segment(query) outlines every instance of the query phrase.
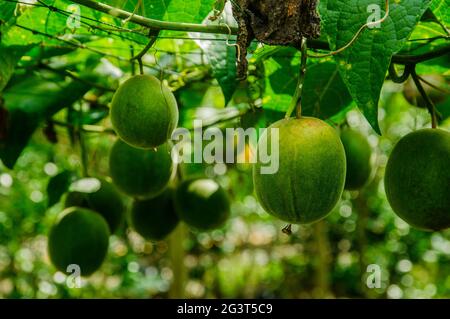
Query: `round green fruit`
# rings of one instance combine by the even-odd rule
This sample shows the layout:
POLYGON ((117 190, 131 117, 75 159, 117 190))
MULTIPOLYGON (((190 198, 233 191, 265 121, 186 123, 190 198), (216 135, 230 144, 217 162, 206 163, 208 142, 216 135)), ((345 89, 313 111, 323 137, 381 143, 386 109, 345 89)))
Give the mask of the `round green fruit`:
POLYGON ((407 135, 400 140, 393 149, 387 164, 385 174, 385 189, 388 201, 396 214, 411 225, 424 230, 440 230, 450 227, 450 132, 438 129, 423 129, 407 135))
POLYGON ((98 179, 100 186, 95 192, 84 192, 74 191, 67 194, 65 201, 65 207, 70 207, 74 206, 88 208, 102 215, 108 223, 111 233, 115 233, 124 220, 124 216, 125 206, 120 195, 113 184, 103 179, 98 179))
POLYGON ((174 199, 176 212, 182 221, 194 228, 201 231, 205 231, 221 227, 226 221, 230 214, 230 205, 228 197, 226 193, 223 189, 216 181, 209 179, 190 179, 182 182, 178 187, 175 193, 174 199))
MULTIPOLYGON (((417 106, 421 108, 427 108, 427 104, 426 102, 418 90, 412 78, 409 78, 405 83, 403 91, 403 94, 406 100, 412 105, 417 106)), ((440 91, 424 82, 421 81, 423 87, 425 91, 431 100, 435 105, 440 103, 444 101, 446 97, 446 94, 440 91)), ((444 76, 436 74, 431 74, 429 75, 423 75, 422 78, 435 86, 443 89, 448 88, 448 84, 444 76)))
POLYGON ((105 258, 108 250, 109 232, 108 224, 101 215, 88 209, 76 207, 64 209, 63 216, 52 228, 48 238, 48 250, 51 261, 56 268, 62 272, 67 273, 67 266, 74 264, 79 266, 81 275, 88 276, 99 269, 105 258))
POLYGON ((110 174, 115 185, 125 193, 131 196, 139 198, 149 198, 154 197, 161 193, 167 186, 173 174, 174 167, 170 153, 171 149, 167 143, 160 146, 155 149, 148 150, 135 148, 130 146, 119 139, 112 147, 109 160, 110 174))
POLYGON ((276 159, 275 155, 278 153, 278 170, 264 171, 269 165, 262 162, 259 153, 258 160, 253 169, 253 178, 256 195, 263 208, 272 215, 286 222, 300 224, 308 224, 319 220, 328 215, 337 203, 343 192, 346 172, 346 161, 344 148, 340 139, 334 128, 316 118, 303 117, 299 119, 283 119, 273 124, 262 135, 258 143, 258 149, 274 149, 271 154, 274 163, 276 159))
POLYGON ((114 95, 111 107, 111 121, 114 128, 119 137, 132 146, 140 148, 152 148, 163 144, 169 139, 178 122, 178 107, 174 96, 166 86, 154 76, 146 75, 137 75, 124 82, 118 89, 114 95))
POLYGON ((372 152, 371 148, 365 136, 358 132, 350 129, 345 129, 341 134, 341 140, 345 150, 347 167, 345 185, 345 189, 350 190, 356 190, 361 188, 365 185, 369 178, 371 173, 371 165, 370 161, 372 152))
POLYGON ((170 191, 166 191, 155 198, 147 200, 135 200, 131 210, 131 223, 136 232, 146 239, 155 241, 162 240, 174 230, 178 224, 179 219, 175 212, 172 199, 172 195, 170 191))

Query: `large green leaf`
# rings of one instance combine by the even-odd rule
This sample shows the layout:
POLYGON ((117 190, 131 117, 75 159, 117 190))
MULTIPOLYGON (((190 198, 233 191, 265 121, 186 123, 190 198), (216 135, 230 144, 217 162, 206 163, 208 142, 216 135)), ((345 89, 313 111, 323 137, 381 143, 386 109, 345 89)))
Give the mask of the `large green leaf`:
POLYGON ((11 2, 2 1, 1 3, 0 1, 0 20, 4 23, 8 22, 14 15, 15 8, 17 3, 11 2))
POLYGON ((22 56, 32 48, 32 45, 28 45, 14 46, 5 47, 4 45, 0 44, 0 93, 4 89, 9 80, 13 73, 16 65, 22 56))
POLYGON ((322 62, 309 64, 304 85, 304 93, 302 99, 302 114, 309 115, 323 119, 327 119, 338 113, 352 102, 352 99, 339 73, 337 64, 332 61, 326 61, 322 62))
POLYGON ((415 55, 422 54, 448 46, 448 40, 444 38, 447 36, 441 26, 434 22, 421 22, 415 27, 413 32, 404 46, 400 52, 402 54, 410 54, 415 55))
POLYGON ((182 22, 191 22, 189 23, 201 22, 212 9, 215 0, 188 0, 190 1, 182 0, 142 0, 142 4, 137 7, 139 0, 129 0, 125 1, 121 0, 108 0, 103 2, 128 11, 151 18, 169 21, 182 22))
MULTIPOLYGON (((207 56, 212 69, 212 73, 218 82, 221 88, 225 98, 225 104, 228 104, 232 97, 237 87, 236 74, 236 47, 227 43, 227 35, 212 34, 190 33, 192 38, 196 39, 196 43, 200 46, 207 56)), ((223 17, 223 21, 229 25, 232 25, 234 21, 231 12, 231 6, 228 11, 224 11, 223 17)), ((216 24, 219 22, 212 22, 207 19, 203 22, 206 24, 216 24)))
MULTIPOLYGON (((338 113, 348 106, 352 100, 350 95, 338 71, 338 67, 334 61, 330 59, 324 60, 310 60, 307 67, 307 71, 303 88, 302 99, 302 112, 304 115, 313 116, 324 119, 327 119, 338 113)), ((292 98, 298 78, 299 62, 299 56, 293 49, 283 49, 272 57, 264 62, 267 74, 266 83, 266 90, 263 102, 264 108, 282 112, 286 111, 292 98)))
POLYGON ((6 167, 12 168, 23 149, 27 144, 30 137, 42 121, 51 116, 61 109, 70 105, 83 96, 90 88, 85 84, 77 81, 65 82, 61 80, 49 79, 49 80, 36 76, 31 76, 5 90, 3 95, 7 112, 7 125, 6 134, 0 142, 0 157, 6 167))
POLYGON ((433 12, 437 19, 444 25, 448 28, 450 24, 450 0, 433 0, 430 6, 430 8, 433 12))
MULTIPOLYGON (((380 28, 365 30, 354 44, 335 57, 338 64, 340 73, 352 96, 374 129, 379 133, 378 118, 378 103, 381 90, 392 55, 400 50, 418 22, 430 3, 430 0, 406 0, 401 1, 390 1, 390 15, 380 28)), ((380 16, 384 15, 384 0, 322 0, 320 8, 320 12, 323 20, 323 24, 331 49, 341 48, 352 39, 360 27, 366 23, 373 12, 368 11, 369 6, 378 5, 382 10, 380 16)))
POLYGON ((199 35, 199 38, 207 38, 207 40, 202 40, 197 41, 198 45, 203 49, 207 56, 212 69, 212 73, 218 82, 221 88, 225 98, 225 105, 230 101, 237 86, 236 75, 236 52, 235 47, 229 46, 223 41, 208 40, 212 38, 220 39, 224 39, 224 36, 218 35, 199 35))

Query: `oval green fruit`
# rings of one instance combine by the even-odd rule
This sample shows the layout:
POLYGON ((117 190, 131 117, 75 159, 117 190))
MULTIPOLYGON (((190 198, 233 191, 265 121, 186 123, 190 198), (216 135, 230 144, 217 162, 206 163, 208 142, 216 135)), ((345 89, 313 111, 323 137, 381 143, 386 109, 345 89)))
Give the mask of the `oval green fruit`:
POLYGON ((66 209, 62 212, 63 216, 58 223, 51 228, 48 239, 48 249, 50 260, 57 269, 67 274, 67 266, 74 264, 80 267, 81 275, 88 276, 100 268, 107 254, 109 238, 109 228, 107 223, 103 217, 97 213, 84 208, 73 207, 66 209))
MULTIPOLYGON (((430 74, 426 75, 422 75, 422 79, 434 85, 432 86, 424 82, 421 82, 424 89, 427 94, 431 100, 435 105, 440 103, 444 101, 447 96, 445 93, 438 90, 433 86, 444 89, 448 89, 449 85, 444 76, 437 74, 430 74)), ((404 85, 403 94, 405 98, 409 103, 409 104, 417 106, 421 108, 427 108, 427 103, 418 90, 412 78, 409 78, 404 85)))
POLYGON ((167 186, 173 174, 174 167, 170 153, 171 149, 167 143, 160 146, 155 149, 146 150, 132 147, 119 139, 115 143, 111 149, 109 161, 110 174, 115 185, 123 192, 131 196, 139 198, 149 198, 154 197, 161 193, 167 186))
POLYGON ((172 194, 170 191, 166 191, 153 199, 145 200, 135 200, 132 206, 131 213, 131 223, 136 232, 146 239, 156 241, 164 239, 167 236, 175 229, 179 222, 179 218, 175 212, 172 198, 172 194))
POLYGON ((70 207, 74 206, 88 208, 102 215, 108 223, 111 233, 115 233, 124 220, 124 216, 125 206, 119 193, 114 186, 114 185, 104 179, 99 178, 100 186, 95 192, 86 192, 74 191, 67 194, 65 201, 65 207, 70 207))
POLYGON ((178 107, 174 96, 169 89, 156 78, 150 75, 136 75, 124 82, 118 89, 114 95, 111 107, 111 121, 114 128, 119 137, 132 146, 142 148, 152 148, 163 144, 169 139, 178 122, 178 107))
POLYGON ((356 190, 361 188, 365 185, 369 178, 371 173, 371 162, 370 164, 372 150, 365 136, 358 132, 350 129, 344 129, 341 134, 341 140, 345 150, 347 167, 345 185, 345 189, 350 190, 356 190))
POLYGON ((174 195, 175 208, 180 219, 193 228, 202 231, 210 230, 221 227, 226 221, 230 214, 230 205, 228 196, 221 186, 215 181, 211 179, 206 179, 200 178, 183 181, 178 187, 174 195))
POLYGON ((385 174, 385 189, 388 201, 396 214, 411 225, 424 230, 440 230, 450 227, 450 132, 438 129, 423 129, 406 135, 398 142, 393 149, 387 164, 385 174))
POLYGON ((253 178, 256 195, 263 208, 272 215, 288 223, 305 224, 315 222, 327 216, 336 205, 343 192, 346 172, 346 165, 345 152, 341 141, 334 128, 319 119, 306 117, 298 119, 283 119, 273 124, 262 134, 258 144, 258 158, 253 170, 253 178), (269 165, 261 162, 261 150, 267 146, 273 161, 277 160, 274 156, 278 150, 278 169, 273 172, 265 172, 261 169, 269 165), (276 146, 276 132, 278 132, 279 147, 276 146), (270 153, 273 145, 274 151, 270 153))

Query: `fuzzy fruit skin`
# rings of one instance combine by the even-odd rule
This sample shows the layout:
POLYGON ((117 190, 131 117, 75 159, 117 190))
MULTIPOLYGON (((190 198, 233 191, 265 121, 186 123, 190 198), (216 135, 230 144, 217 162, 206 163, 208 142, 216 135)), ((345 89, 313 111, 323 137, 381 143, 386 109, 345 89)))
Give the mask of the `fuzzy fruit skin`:
POLYGON ((166 86, 161 83, 158 79, 150 75, 136 75, 124 82, 118 89, 114 95, 111 107, 111 121, 114 128, 119 137, 129 144, 135 147, 149 149, 163 144, 169 139, 178 122, 178 110, 177 103, 174 96, 166 86))
POLYGON ((286 222, 298 224, 308 224, 319 220, 327 216, 336 205, 343 192, 346 172, 346 161, 344 148, 338 134, 333 128, 326 123, 316 118, 304 117, 298 119, 283 119, 273 124, 262 135, 258 143, 259 147, 272 139, 271 128, 279 128, 279 170, 274 174, 261 174, 261 167, 266 165, 258 160, 253 169, 253 178, 256 195, 263 208, 272 215, 286 222))
POLYGON ((97 191, 92 193, 72 192, 67 194, 64 205, 68 207, 76 206, 90 209, 102 215, 108 223, 111 233, 115 233, 119 227, 123 222, 124 218, 125 206, 120 195, 114 186, 114 185, 104 179, 99 178, 100 183, 100 187, 97 191))
POLYGON ((109 164, 110 174, 114 184, 123 192, 128 195, 137 198, 151 198, 160 194, 167 186, 173 174, 174 167, 170 153, 171 149, 167 143, 156 148, 156 150, 147 150, 135 148, 118 139, 113 146, 110 153, 109 164))
POLYGON ((414 227, 424 230, 440 230, 450 227, 450 132, 438 129, 423 129, 407 135, 400 140, 393 149, 387 164, 385 174, 385 190, 389 203, 396 214, 414 227))
POLYGON ((166 237, 175 229, 179 222, 179 219, 175 211, 172 199, 172 195, 170 191, 166 191, 155 198, 147 200, 135 200, 132 206, 131 213, 131 223, 136 232, 146 239, 156 241, 162 240, 166 237))
POLYGON ((221 186, 215 181, 210 179, 201 178, 183 181, 178 187, 174 195, 175 208, 178 215, 182 221, 196 230, 205 231, 221 227, 226 221, 230 215, 230 205, 228 196, 221 186))
POLYGON ((341 140, 345 149, 347 168, 345 184, 345 189, 350 190, 356 190, 362 188, 367 182, 371 174, 371 164, 370 162, 372 150, 365 136, 358 132, 350 129, 344 129, 341 134, 341 140))
POLYGON ((99 214, 88 209, 76 207, 66 208, 62 213, 63 217, 59 222, 53 226, 48 237, 48 250, 50 259, 55 267, 64 273, 67 273, 67 266, 71 264, 76 264, 80 266, 81 275, 88 276, 99 269, 105 258, 107 253, 110 233, 108 225, 104 218, 99 214))

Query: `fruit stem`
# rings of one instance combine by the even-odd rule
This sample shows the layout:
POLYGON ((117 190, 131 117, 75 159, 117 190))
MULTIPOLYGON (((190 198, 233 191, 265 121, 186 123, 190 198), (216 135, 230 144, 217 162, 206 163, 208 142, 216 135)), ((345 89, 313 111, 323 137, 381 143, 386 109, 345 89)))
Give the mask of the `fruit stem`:
POLYGON ((156 41, 158 37, 159 31, 160 30, 156 30, 150 29, 149 32, 149 41, 145 47, 135 56, 133 56, 130 60, 131 63, 135 60, 137 60, 139 64, 140 74, 143 75, 144 73, 143 68, 143 64, 142 59, 143 57, 153 45, 156 41))
POLYGON ((301 55, 301 59, 298 80, 297 85, 295 91, 288 109, 286 113, 285 118, 290 118, 294 110, 296 110, 296 117, 300 119, 302 111, 301 100, 303 88, 306 73, 307 57, 307 43, 306 38, 303 37, 301 43, 300 47, 301 55))
POLYGON ((423 87, 420 81, 420 79, 416 72, 415 68, 414 67, 411 71, 411 75, 416 86, 426 103, 429 112, 431 116, 432 126, 433 129, 437 128, 437 120, 436 109, 434 104, 429 97, 423 87))
POLYGON ((130 54, 131 58, 130 58, 131 66, 131 75, 134 76, 136 75, 135 64, 131 59, 133 56, 134 58, 134 46, 132 45, 130 45, 130 54))

